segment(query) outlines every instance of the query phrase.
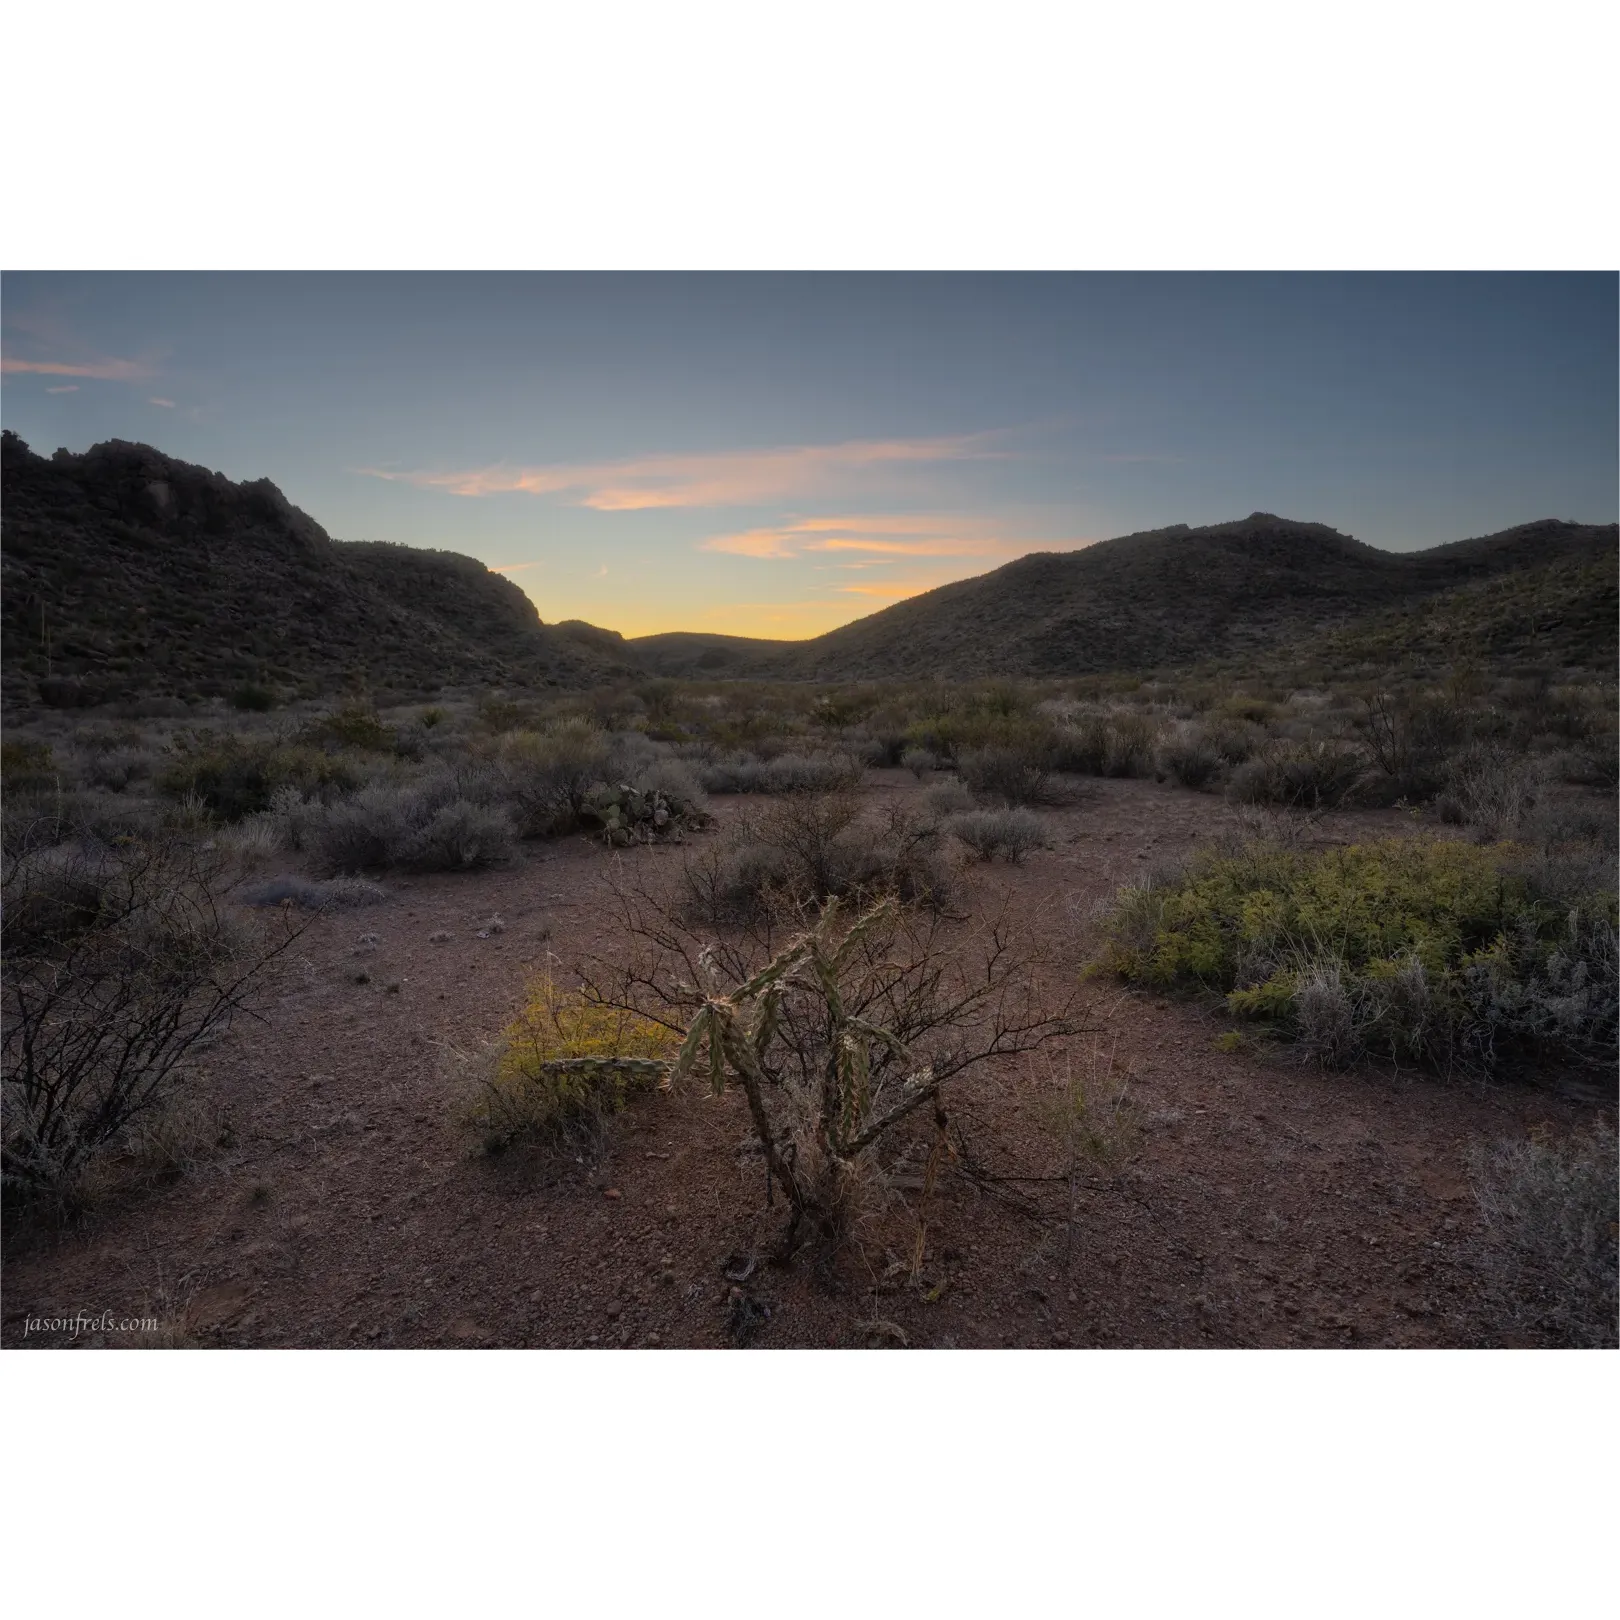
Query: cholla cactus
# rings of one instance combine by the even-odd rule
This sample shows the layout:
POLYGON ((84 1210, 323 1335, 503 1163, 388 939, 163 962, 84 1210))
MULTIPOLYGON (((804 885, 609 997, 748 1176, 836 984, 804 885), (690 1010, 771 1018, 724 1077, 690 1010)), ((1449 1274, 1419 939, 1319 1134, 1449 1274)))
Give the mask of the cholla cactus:
POLYGON ((709 996, 693 1020, 670 1071, 670 1083, 699 1068, 704 1055, 711 1085, 718 1094, 731 1079, 742 1086, 772 1181, 782 1186, 794 1213, 786 1244, 788 1248, 808 1227, 810 1235, 836 1242, 859 1157, 892 1125, 937 1094, 940 1082, 929 1063, 917 1064, 897 1035, 847 1011, 839 981, 865 936, 888 915, 895 903, 886 899, 870 909, 838 938, 840 904, 830 901, 813 928, 792 942, 756 975, 727 994, 709 996), (799 1141, 774 1126, 765 1102, 770 1049, 779 1031, 783 997, 790 988, 809 992, 826 1006, 829 1053, 818 1097, 808 1099, 799 1141), (872 1083, 873 1048, 886 1047, 913 1070, 880 1110, 872 1083))

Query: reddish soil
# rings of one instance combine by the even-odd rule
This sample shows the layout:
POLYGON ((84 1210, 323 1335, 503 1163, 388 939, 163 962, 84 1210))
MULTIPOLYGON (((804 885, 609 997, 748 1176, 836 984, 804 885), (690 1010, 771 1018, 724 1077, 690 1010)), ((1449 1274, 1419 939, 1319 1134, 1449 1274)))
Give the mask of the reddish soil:
MULTIPOLYGON (((923 1198, 920 1175, 900 1175, 898 1201, 863 1228, 831 1278, 761 1262, 735 1283, 777 1230, 741 1098, 695 1088, 638 1099, 615 1124, 605 1159, 589 1165, 526 1152, 480 1157, 453 1125, 446 1047, 488 1039, 512 1016, 536 967, 614 948, 600 900, 609 854, 582 839, 535 849, 514 870, 393 882, 393 903, 316 918, 265 999, 263 1024, 243 1023, 210 1057, 233 1139, 179 1180, 107 1203, 71 1230, 10 1232, 2 1342, 20 1346, 27 1317, 159 1315, 189 1342, 234 1346, 725 1346, 802 1347, 904 1342, 914 1346, 1424 1346, 1499 1343, 1470 1254, 1478 1234, 1467 1169, 1473 1147, 1544 1123, 1559 1131, 1587 1120, 1597 1103, 1519 1078, 1482 1087, 1415 1073, 1318 1074, 1264 1043, 1227 1053, 1214 1043, 1232 1025, 1207 1009, 1093 986, 1088 1022, 1099 1032, 953 1081, 946 1103, 981 1166, 1009 1181, 975 1182, 949 1170, 923 1198), (1100 1044, 1129 1078, 1124 1151, 1069 1178, 1054 1106, 1064 1069, 1100 1044), (476 937, 493 912, 506 930, 476 937)), ((1232 813, 1217 799, 1139 781, 1107 781, 1074 808, 1044 812, 1054 846, 1019 865, 969 868, 970 894, 1009 889, 1032 939, 1082 966, 1093 909, 1117 884, 1223 830, 1232 813)), ((1329 816, 1314 836, 1341 842, 1410 827, 1400 813, 1329 816)), ((679 848, 631 850, 622 858, 653 882, 682 859, 679 848)), ((877 772, 869 795, 917 794, 909 775, 877 772)), ((69 1343, 64 1334, 29 1334, 27 1344, 69 1343)), ((741 801, 716 804, 722 825, 741 801)))

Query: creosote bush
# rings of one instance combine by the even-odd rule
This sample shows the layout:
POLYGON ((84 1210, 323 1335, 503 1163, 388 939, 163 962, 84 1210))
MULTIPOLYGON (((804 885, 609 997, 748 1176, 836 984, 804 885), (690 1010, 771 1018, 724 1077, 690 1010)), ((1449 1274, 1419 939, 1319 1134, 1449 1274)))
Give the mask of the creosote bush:
POLYGON ((1230 1010, 1256 1019, 1298 1042, 1302 1052, 1333 1068, 1370 1056, 1490 1069, 1513 1048, 1543 1048, 1595 1059, 1612 1050, 1618 1013, 1616 899, 1611 891, 1553 900, 1537 895, 1520 869, 1525 852, 1509 845, 1486 848, 1451 842, 1393 840, 1316 852, 1262 845, 1196 862, 1179 878, 1122 890, 1111 917, 1100 965, 1135 983, 1203 989, 1221 995, 1230 1010))

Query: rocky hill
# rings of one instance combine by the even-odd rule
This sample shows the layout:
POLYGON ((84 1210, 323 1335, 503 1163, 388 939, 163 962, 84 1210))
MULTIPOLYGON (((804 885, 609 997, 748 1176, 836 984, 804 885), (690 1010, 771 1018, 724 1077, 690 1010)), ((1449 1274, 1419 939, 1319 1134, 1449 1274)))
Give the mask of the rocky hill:
POLYGON ((451 686, 575 687, 645 675, 833 681, 896 678, 1072 675, 1238 661, 1255 663, 1381 614, 1374 657, 1420 629, 1425 646, 1454 624, 1514 647, 1521 662, 1550 634, 1572 657, 1612 659, 1616 528, 1547 520, 1418 553, 1383 552, 1326 527, 1258 513, 1238 522, 1136 533, 1073 552, 1031 554, 990 573, 927 592, 807 642, 777 642, 688 632, 633 638, 577 621, 545 626, 519 587, 468 556, 396 545, 337 542, 266 480, 244 484, 121 440, 43 459, 8 432, 3 447, 3 686, 6 703, 74 705, 139 698, 185 699, 257 692, 286 697, 364 683, 376 696, 418 696, 451 686), (1418 624, 1410 615, 1445 594, 1506 579, 1513 587, 1418 624))
POLYGON ((1248 656, 1485 579, 1555 566, 1614 570, 1617 527, 1543 521, 1413 554, 1381 551, 1329 528, 1258 513, 1240 521, 1198 528, 1180 526, 1121 537, 1074 552, 1030 554, 993 572, 921 594, 810 641, 793 643, 685 634, 636 638, 625 643, 628 653, 650 671, 668 675, 827 680, 924 677, 1055 676, 1166 667, 1248 656))
POLYGON ((337 542, 266 480, 240 484, 142 445, 111 440, 79 455, 38 456, 9 431, 3 443, 3 688, 8 705, 40 701, 65 706, 138 698, 194 699, 257 688, 284 697, 362 683, 379 695, 418 695, 449 685, 586 686, 627 668, 610 647, 559 634, 541 623, 533 604, 515 584, 465 555, 393 545, 337 542))

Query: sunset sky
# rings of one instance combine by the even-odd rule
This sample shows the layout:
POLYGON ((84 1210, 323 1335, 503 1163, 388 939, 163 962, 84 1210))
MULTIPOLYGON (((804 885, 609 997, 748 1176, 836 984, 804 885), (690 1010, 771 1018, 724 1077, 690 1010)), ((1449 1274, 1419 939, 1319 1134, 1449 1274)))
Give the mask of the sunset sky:
POLYGON ((549 620, 580 617, 633 634, 675 629, 804 637, 1033 550, 1068 549, 1135 529, 1223 521, 1259 509, 1330 524, 1380 547, 1413 550, 1547 516, 1607 522, 1617 515, 1617 281, 1614 275, 814 275, 26 274, 3 277, 3 421, 42 453, 124 437, 242 479, 268 477, 335 536, 457 549, 510 573, 549 620))

